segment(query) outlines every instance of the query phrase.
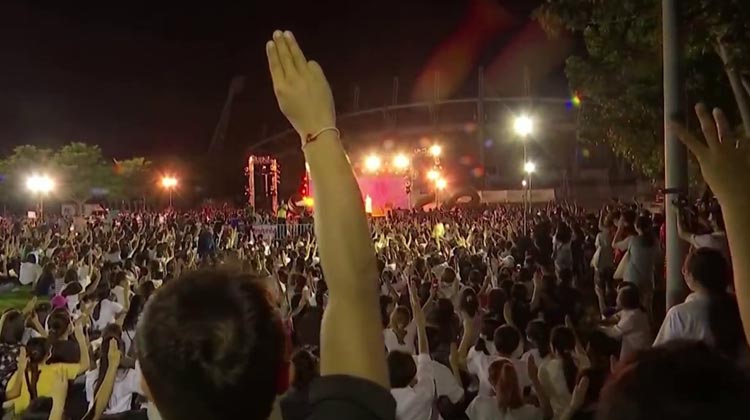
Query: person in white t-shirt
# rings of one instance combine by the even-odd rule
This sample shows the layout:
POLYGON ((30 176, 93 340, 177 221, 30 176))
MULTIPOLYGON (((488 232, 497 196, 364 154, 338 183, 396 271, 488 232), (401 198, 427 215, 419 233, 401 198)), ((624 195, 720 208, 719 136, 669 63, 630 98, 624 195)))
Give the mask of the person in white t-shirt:
POLYGON ((653 339, 647 314, 643 309, 640 302, 640 293, 635 285, 628 283, 624 283, 625 285, 619 289, 617 300, 617 305, 620 310, 612 319, 617 324, 609 326, 602 326, 599 328, 609 336, 622 341, 620 356, 620 361, 639 351, 650 348, 653 339))
POLYGON ((101 284, 98 289, 96 298, 100 301, 95 306, 92 312, 93 329, 97 331, 103 331, 105 327, 115 322, 118 316, 124 315, 125 307, 111 300, 109 286, 106 284, 101 284))
POLYGON ((414 321, 410 319, 409 312, 407 308, 403 306, 397 306, 391 315, 389 327, 383 330, 385 346, 388 352, 395 351, 400 351, 411 355, 415 354, 415 340, 417 332, 417 327, 414 321))
MULTIPOLYGON (((130 411, 134 394, 143 394, 141 387, 142 380, 140 371, 136 364, 136 369, 126 368, 119 368, 117 371, 114 384, 109 402, 104 412, 105 415, 112 415, 130 411)), ((102 335, 102 343, 99 362, 96 368, 87 372, 85 376, 85 384, 86 398, 89 404, 89 408, 93 407, 95 399, 96 392, 101 385, 104 375, 108 368, 108 356, 109 348, 114 338, 122 351, 123 344, 119 339, 121 335, 121 330, 118 325, 113 324, 106 327, 102 335)))
POLYGON ((21 263, 19 271, 19 281, 21 285, 25 285, 34 284, 38 280, 42 273, 42 267, 38 264, 37 255, 31 253, 27 256, 25 261, 21 263))
POLYGON ((387 359, 391 386, 391 394, 396 402, 396 420, 427 420, 438 417, 438 413, 434 412, 437 393, 427 338, 425 317, 414 290, 410 287, 410 299, 418 336, 419 352, 416 365, 411 355, 397 350, 389 352, 387 359))
POLYGON ((486 351, 477 351, 476 346, 469 350, 466 361, 468 372, 478 378, 479 382, 479 394, 485 396, 491 396, 493 391, 493 386, 488 376, 489 368, 492 363, 499 359, 508 359, 516 369, 517 376, 522 389, 531 386, 531 380, 528 376, 527 369, 527 363, 520 359, 523 348, 520 334, 515 327, 505 325, 496 329, 493 336, 495 348, 497 353, 493 355, 486 351))

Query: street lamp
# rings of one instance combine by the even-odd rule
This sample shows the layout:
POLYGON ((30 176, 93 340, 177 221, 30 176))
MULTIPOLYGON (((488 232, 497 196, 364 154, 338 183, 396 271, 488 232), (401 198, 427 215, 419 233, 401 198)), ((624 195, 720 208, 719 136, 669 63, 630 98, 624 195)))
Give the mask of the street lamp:
POLYGON ((441 155, 442 151, 442 147, 436 143, 429 148, 429 153, 435 158, 437 158, 441 155))
POLYGON ((366 157, 364 163, 365 170, 369 172, 377 172, 381 166, 382 162, 379 156, 373 154, 366 157))
POLYGON ((42 222, 44 211, 44 196, 50 193, 55 188, 55 183, 53 179, 46 175, 31 175, 26 182, 26 186, 33 194, 37 194, 39 198, 39 211, 40 213, 39 218, 42 222))
POLYGON ((514 132, 523 138, 525 138, 532 134, 534 130, 534 120, 527 115, 521 115, 516 117, 513 124, 514 132))
POLYGON ((398 154, 394 156, 393 161, 393 167, 399 170, 404 170, 408 168, 410 164, 410 160, 409 159, 406 155, 402 154, 398 154))
POLYGON ((437 178, 435 181, 435 207, 438 208, 439 206, 439 195, 447 186, 447 181, 443 178, 437 178))
POLYGON ((175 177, 171 176, 164 176, 161 180, 161 186, 167 190, 169 194, 169 207, 172 208, 173 204, 173 191, 176 187, 178 185, 178 181, 175 177))
POLYGON ((440 172, 434 169, 432 169, 427 172, 427 179, 433 181, 437 181, 440 177, 440 172))

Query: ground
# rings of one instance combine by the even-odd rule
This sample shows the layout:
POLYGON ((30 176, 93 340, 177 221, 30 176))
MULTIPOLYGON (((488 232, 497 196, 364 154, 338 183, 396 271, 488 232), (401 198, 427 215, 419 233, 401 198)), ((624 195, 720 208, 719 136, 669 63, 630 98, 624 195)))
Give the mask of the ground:
POLYGON ((7 309, 22 309, 31 298, 31 287, 21 287, 16 290, 7 292, 0 293, 0 313, 4 312, 7 309))

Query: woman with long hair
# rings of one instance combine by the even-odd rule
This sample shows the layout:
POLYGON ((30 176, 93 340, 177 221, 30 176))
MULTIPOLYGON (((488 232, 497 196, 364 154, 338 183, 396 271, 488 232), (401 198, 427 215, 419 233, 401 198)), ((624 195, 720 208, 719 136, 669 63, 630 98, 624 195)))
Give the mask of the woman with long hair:
MULTIPOLYGON (((109 347, 114 344, 118 345, 119 351, 123 351, 123 344, 121 340, 122 330, 118 324, 109 324, 102 332, 102 344, 99 353, 99 360, 95 369, 86 372, 85 383, 86 398, 89 404, 89 410, 93 407, 96 395, 103 383, 106 374, 109 368, 109 347)), ((112 415, 122 413, 131 409, 133 394, 143 394, 141 387, 142 376, 136 369, 124 368, 121 363, 117 371, 114 384, 108 405, 104 412, 105 415, 112 415)))
POLYGON ((728 263, 721 252, 710 248, 699 248, 689 255, 684 264, 683 271, 686 283, 692 292, 683 303, 670 308, 653 345, 660 345, 673 340, 683 339, 703 341, 725 356, 735 361, 747 355, 747 346, 743 338, 743 331, 736 297, 726 291, 730 283, 728 263))
POLYGON ((532 356, 540 368, 546 361, 551 360, 550 339, 550 330, 547 324, 541 320, 534 320, 529 322, 526 328, 526 340, 531 348, 522 356, 522 360, 528 361, 532 356))
POLYGON ((408 308, 404 306, 397 306, 391 314, 389 326, 383 331, 385 346, 389 352, 396 350, 411 354, 415 354, 416 325, 411 318, 408 308))
POLYGON ((66 310, 62 309, 56 309, 50 313, 46 321, 47 327, 47 343, 50 348, 51 355, 47 363, 77 363, 80 359, 80 354, 79 349, 76 343, 68 339, 73 330, 73 326, 70 319, 70 316, 66 310))
MULTIPOLYGON (((512 362, 506 359, 494 360, 489 367, 488 372, 489 379, 492 386, 492 396, 478 395, 467 408, 466 415, 471 420, 541 420, 545 418, 544 410, 524 402, 517 372, 512 362)), ((531 374, 534 369, 529 369, 531 374)), ((533 381, 538 384, 537 380, 533 381)))
POLYGON ((578 368, 573 356, 576 348, 576 338, 572 329, 560 325, 552 330, 550 341, 552 359, 539 367, 539 380, 545 393, 549 398, 550 403, 556 417, 560 416, 570 404, 572 393, 576 385, 576 380, 578 373, 578 368))
POLYGON ((310 351, 303 348, 295 352, 291 358, 291 387, 280 400, 281 415, 283 420, 303 420, 308 418, 312 410, 312 407, 309 401, 309 388, 311 384, 319 375, 318 358, 310 351))
POLYGON ((641 301, 649 315, 651 311, 654 286, 654 277, 657 260, 659 245, 655 235, 652 231, 652 226, 651 219, 646 216, 639 216, 635 222, 635 229, 638 235, 631 237, 628 243, 627 252, 628 257, 623 276, 623 280, 636 285, 641 294, 641 301))

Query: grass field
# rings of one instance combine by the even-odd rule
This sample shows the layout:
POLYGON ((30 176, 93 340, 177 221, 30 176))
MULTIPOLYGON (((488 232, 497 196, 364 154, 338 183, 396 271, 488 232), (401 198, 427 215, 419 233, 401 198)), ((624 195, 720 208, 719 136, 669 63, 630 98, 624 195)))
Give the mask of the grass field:
POLYGON ((21 287, 14 291, 0 293, 0 313, 8 309, 22 309, 31 298, 31 287, 21 287))

